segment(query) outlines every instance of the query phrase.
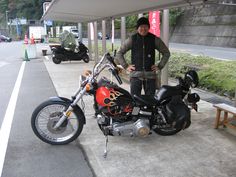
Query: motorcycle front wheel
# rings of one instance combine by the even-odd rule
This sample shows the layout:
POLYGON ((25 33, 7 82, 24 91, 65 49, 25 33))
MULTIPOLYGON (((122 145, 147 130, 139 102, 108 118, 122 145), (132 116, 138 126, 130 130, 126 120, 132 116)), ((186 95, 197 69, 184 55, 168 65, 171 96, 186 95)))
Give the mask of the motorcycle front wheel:
POLYGON ((54 126, 59 120, 63 114, 64 111, 68 108, 70 103, 63 102, 57 101, 53 101, 49 100, 39 105, 34 111, 31 118, 31 126, 36 136, 43 141, 49 144, 56 145, 62 145, 67 144, 73 141, 79 136, 82 131, 83 127, 83 123, 81 117, 84 115, 79 115, 82 113, 76 112, 72 112, 72 113, 62 124, 59 128, 55 129, 54 126))
POLYGON ((90 62, 89 61, 89 56, 87 54, 83 56, 83 61, 86 63, 90 62))
POLYGON ((53 56, 52 61, 56 64, 60 64, 61 63, 61 59, 54 57, 53 56))

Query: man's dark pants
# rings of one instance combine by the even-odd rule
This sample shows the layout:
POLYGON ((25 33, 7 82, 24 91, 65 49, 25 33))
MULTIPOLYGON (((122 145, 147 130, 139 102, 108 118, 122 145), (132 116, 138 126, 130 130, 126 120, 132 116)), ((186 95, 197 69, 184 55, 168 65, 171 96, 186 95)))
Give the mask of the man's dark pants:
POLYGON ((153 96, 155 95, 156 85, 156 80, 154 79, 150 79, 140 80, 142 79, 132 77, 131 79, 130 77, 130 87, 131 95, 135 95, 140 96, 141 94, 142 88, 144 88, 145 95, 153 95, 153 96))

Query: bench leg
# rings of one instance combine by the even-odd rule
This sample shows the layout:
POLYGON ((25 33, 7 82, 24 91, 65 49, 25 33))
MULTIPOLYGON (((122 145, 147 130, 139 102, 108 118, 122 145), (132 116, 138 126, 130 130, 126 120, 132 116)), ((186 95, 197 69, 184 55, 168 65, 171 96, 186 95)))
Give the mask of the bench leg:
POLYGON ((228 119, 228 112, 224 111, 224 117, 223 124, 224 128, 226 123, 227 125, 228 119))
POLYGON ((220 109, 217 109, 215 123, 215 127, 213 128, 217 129, 220 123, 220 119, 221 111, 220 109))

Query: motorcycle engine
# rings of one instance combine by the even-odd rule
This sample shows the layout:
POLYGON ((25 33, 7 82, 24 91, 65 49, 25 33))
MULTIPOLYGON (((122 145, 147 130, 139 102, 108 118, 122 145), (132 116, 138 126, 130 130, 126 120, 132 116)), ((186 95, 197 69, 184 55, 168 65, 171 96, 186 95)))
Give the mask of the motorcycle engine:
POLYGON ((149 120, 147 119, 141 119, 143 118, 139 119, 135 122, 131 121, 123 123, 114 123, 113 126, 113 135, 116 136, 127 136, 134 137, 132 136, 144 137, 148 136, 150 131, 149 122, 149 120))
POLYGON ((130 121, 119 123, 121 122, 116 122, 112 123, 112 126, 109 126, 107 119, 102 116, 98 116, 97 118, 98 123, 102 129, 103 132, 108 132, 103 130, 108 129, 109 129, 110 135, 117 136, 125 136, 132 137, 136 136, 140 137, 144 137, 148 136, 150 132, 149 119, 145 118, 141 118, 135 121, 130 121), (107 124, 106 125, 106 126, 103 125, 107 124))

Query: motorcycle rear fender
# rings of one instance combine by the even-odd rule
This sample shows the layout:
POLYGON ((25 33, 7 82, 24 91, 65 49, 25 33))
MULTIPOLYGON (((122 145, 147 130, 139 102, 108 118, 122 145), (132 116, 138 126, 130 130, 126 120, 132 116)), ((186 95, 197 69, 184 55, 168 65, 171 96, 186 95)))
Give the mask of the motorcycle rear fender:
MULTIPOLYGON (((86 120, 83 112, 79 106, 77 105, 73 106, 73 107, 75 115, 76 113, 78 117, 82 119, 83 124, 86 124, 86 120)), ((64 97, 51 97, 49 100, 57 102, 62 102, 71 104, 73 102, 69 99, 64 97)))
POLYGON ((172 100, 167 106, 166 104, 167 112, 166 111, 168 119, 169 117, 169 122, 175 121, 175 127, 178 129, 185 129, 189 127, 191 123, 191 114, 190 110, 180 99, 179 103, 177 98, 176 100, 172 100))

